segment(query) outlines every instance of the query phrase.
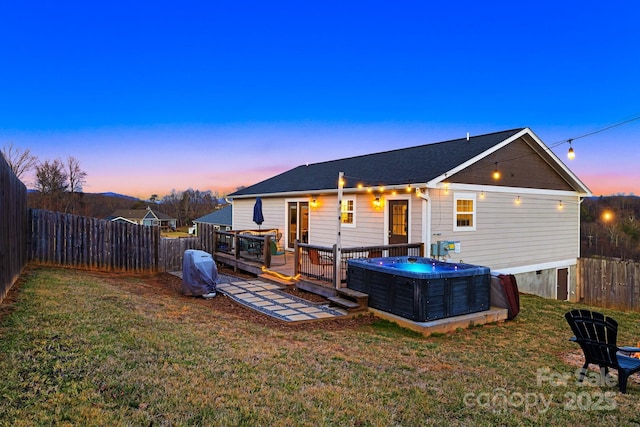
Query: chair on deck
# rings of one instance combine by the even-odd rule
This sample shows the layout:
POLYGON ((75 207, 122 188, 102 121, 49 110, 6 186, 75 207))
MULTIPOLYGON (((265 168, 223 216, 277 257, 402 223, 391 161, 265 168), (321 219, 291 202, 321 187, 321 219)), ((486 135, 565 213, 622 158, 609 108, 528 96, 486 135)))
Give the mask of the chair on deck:
POLYGON ((381 250, 375 249, 377 250, 372 250, 368 251, 368 258, 377 258, 382 257, 382 250, 381 250))
POLYGON ((282 255, 283 257, 283 263, 280 265, 285 265, 286 263, 286 250, 279 248, 278 247, 278 246, 274 240, 270 240, 270 253, 272 257, 274 256, 278 256, 282 255))
POLYGON ((308 248, 308 254, 311 264, 320 266, 322 271, 323 277, 325 273, 325 267, 329 265, 334 265, 332 257, 320 255, 318 249, 308 248))
POLYGON ((640 360, 629 355, 633 353, 640 352, 640 348, 632 347, 617 347, 617 337, 618 323, 612 318, 599 313, 586 310, 573 310, 565 314, 566 319, 575 335, 571 340, 577 342, 583 350, 585 361, 580 374, 580 382, 583 378, 590 363, 599 365, 604 379, 608 373, 609 368, 617 370, 618 374, 618 385, 621 393, 626 393, 628 376, 640 371, 640 360))

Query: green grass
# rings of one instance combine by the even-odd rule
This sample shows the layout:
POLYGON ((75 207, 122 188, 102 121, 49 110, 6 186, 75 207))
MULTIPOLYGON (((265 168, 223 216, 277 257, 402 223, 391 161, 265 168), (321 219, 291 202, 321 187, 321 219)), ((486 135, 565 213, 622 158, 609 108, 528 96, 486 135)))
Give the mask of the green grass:
MULTIPOLYGON (((69 270, 34 268, 25 273, 14 309, 0 321, 0 426, 65 425, 184 425, 309 426, 540 425, 640 425, 640 384, 630 381, 628 395, 620 395, 614 387, 580 386, 572 379, 561 381, 564 375, 572 375, 577 368, 564 357, 578 348, 566 340, 571 335, 562 315, 575 305, 523 295, 521 313, 514 321, 425 338, 383 320, 360 328, 328 329, 321 322, 308 329, 265 326, 228 313, 223 313, 190 299, 159 292, 154 299, 135 291, 141 280, 131 276, 109 276, 69 270)), ((636 344, 640 339, 640 314, 600 310, 620 321, 620 344, 636 344)))

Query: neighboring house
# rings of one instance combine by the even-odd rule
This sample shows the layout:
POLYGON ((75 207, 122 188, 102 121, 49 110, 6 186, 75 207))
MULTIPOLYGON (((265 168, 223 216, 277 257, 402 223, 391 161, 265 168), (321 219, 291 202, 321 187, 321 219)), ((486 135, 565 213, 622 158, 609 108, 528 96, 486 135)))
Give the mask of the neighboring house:
POLYGON ((331 246, 336 242, 339 227, 342 247, 423 242, 428 256, 436 256, 431 247, 439 241, 456 242, 446 260, 488 266, 495 272, 515 274, 521 291, 549 298, 574 299, 576 265, 579 254, 580 205, 582 198, 591 195, 590 190, 528 127, 478 136, 300 166, 229 195, 233 200, 233 230, 255 228, 252 218, 255 197, 261 197, 264 216, 262 227, 283 229, 286 248, 292 248, 296 239, 316 245, 331 246), (345 175, 343 188, 339 189, 338 181, 341 172, 345 175), (343 195, 340 204, 337 197, 341 190, 343 195))
POLYGON ((194 220, 193 219, 194 226, 189 229, 189 234, 196 234, 197 229, 197 225, 201 223, 206 224, 213 224, 215 230, 220 230, 227 231, 232 229, 232 205, 227 205, 208 214, 194 220))
POLYGON ((112 221, 121 221, 148 226, 160 226, 161 228, 176 229, 177 225, 177 220, 161 212, 154 210, 149 207, 145 209, 129 210, 117 210, 108 218, 112 221))

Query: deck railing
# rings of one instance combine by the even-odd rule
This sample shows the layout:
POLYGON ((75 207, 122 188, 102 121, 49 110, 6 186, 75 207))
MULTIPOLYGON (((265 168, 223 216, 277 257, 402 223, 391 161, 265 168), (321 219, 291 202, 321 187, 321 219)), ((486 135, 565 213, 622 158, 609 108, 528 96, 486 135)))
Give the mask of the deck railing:
POLYGON ((348 259, 371 258, 394 256, 424 256, 424 245, 420 243, 353 247, 343 247, 340 251, 340 261, 338 271, 336 271, 336 265, 334 261, 338 255, 336 244, 331 247, 318 246, 296 242, 294 249, 296 262, 295 267, 295 273, 329 283, 335 287, 340 287, 347 279, 348 259))

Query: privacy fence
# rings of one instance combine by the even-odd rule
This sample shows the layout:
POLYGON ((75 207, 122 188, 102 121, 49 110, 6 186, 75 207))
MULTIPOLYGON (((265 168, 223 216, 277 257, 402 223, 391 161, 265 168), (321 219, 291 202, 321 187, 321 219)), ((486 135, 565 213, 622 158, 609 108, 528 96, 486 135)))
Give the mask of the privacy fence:
POLYGON ((0 282, 0 303, 4 298, 9 290, 17 280, 27 260, 27 193, 25 185, 16 177, 2 155, 0 155, 0 282))
POLYGON ((582 303, 592 306, 622 310, 640 312, 640 262, 600 258, 579 258, 577 268, 577 284, 578 300, 582 303))
POLYGON ((158 270, 160 231, 158 227, 149 227, 128 223, 111 221, 35 209, 29 209, 29 242, 28 253, 30 261, 39 264, 107 271, 154 272, 158 270))

